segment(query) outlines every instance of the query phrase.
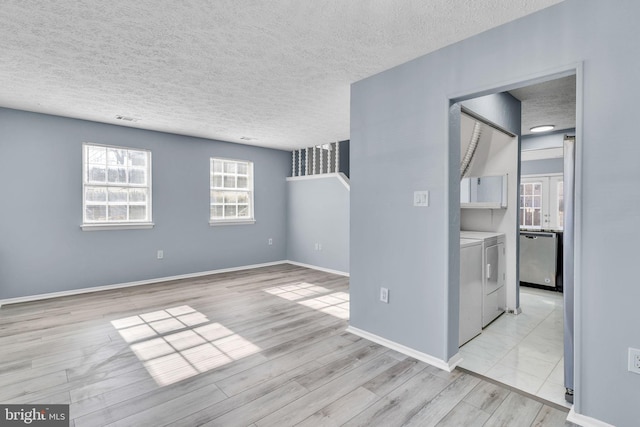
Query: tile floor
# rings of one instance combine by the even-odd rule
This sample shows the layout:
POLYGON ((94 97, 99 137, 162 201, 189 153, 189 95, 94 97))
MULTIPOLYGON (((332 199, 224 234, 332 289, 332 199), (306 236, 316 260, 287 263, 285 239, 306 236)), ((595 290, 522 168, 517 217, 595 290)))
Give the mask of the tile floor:
POLYGON ((571 407, 564 399, 565 389, 563 383, 563 297, 561 293, 526 287, 520 287, 520 300, 522 313, 518 315, 504 314, 483 330, 481 334, 459 349, 464 360, 459 366, 522 390, 531 394, 566 407, 571 407))

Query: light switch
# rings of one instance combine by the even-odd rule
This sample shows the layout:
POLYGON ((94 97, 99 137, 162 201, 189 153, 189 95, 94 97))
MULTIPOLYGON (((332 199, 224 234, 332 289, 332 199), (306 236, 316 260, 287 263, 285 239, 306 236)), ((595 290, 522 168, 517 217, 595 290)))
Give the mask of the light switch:
POLYGON ((414 200, 413 205, 417 207, 428 207, 429 205, 429 192, 427 191, 414 191, 414 200))

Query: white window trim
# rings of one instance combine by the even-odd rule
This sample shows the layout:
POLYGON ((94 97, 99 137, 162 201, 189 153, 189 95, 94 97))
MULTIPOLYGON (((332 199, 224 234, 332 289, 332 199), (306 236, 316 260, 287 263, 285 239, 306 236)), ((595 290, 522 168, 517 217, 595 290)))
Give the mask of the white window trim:
POLYGON ((210 226, 217 226, 238 225, 242 225, 253 224, 256 222, 255 219, 249 219, 245 220, 239 219, 232 219, 230 220, 210 220, 209 223, 210 226))
POLYGON ((83 231, 94 231, 115 230, 138 229, 150 229, 154 227, 155 223, 112 223, 89 223, 80 225, 83 231))
MULTIPOLYGON (((255 223, 254 186, 255 182, 254 167, 254 161, 231 158, 219 157, 210 157, 209 162, 210 169, 209 178, 209 186, 210 192, 214 190, 211 186, 211 182, 213 171, 212 167, 214 160, 238 162, 243 163, 248 163, 250 168, 250 182, 249 194, 250 204, 249 202, 250 217, 245 219, 241 218, 223 219, 211 219, 211 197, 210 195, 209 210, 209 225, 213 226, 250 225, 255 223)), ((233 191, 233 189, 229 189, 229 191, 233 191)))
MULTIPOLYGON (((79 227, 84 231, 97 231, 116 230, 139 229, 150 229, 154 227, 152 212, 152 154, 151 150, 139 148, 127 147, 88 142, 82 143, 82 207, 83 211, 82 216, 82 223, 79 227), (86 206, 86 195, 85 186, 95 186, 95 184, 90 184, 85 181, 87 175, 86 146, 96 146, 110 148, 138 151, 143 151, 148 153, 148 186, 144 186, 148 189, 148 221, 130 222, 84 222, 84 210, 86 206)), ((110 185, 104 185, 105 188, 110 185)))

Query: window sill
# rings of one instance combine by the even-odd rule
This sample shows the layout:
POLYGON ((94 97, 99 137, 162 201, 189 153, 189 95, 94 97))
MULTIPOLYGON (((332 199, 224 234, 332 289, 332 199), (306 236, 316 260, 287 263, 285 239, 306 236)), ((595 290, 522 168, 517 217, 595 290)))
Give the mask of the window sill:
POLYGON ((98 231, 115 230, 138 229, 150 229, 154 227, 154 223, 109 223, 105 224, 82 224, 80 228, 84 231, 98 231))
POLYGON ((240 225, 244 225, 253 224, 256 222, 255 219, 248 219, 246 220, 227 220, 209 221, 209 225, 213 227, 214 226, 240 225))

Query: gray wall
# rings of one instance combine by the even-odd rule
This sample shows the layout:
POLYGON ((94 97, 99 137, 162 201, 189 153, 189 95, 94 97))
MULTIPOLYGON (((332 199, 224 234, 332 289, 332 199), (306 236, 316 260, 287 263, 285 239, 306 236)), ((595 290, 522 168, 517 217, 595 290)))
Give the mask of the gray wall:
POLYGON ((482 96, 462 101, 460 105, 503 129, 516 135, 520 135, 521 131, 521 102, 517 99, 508 93, 498 93, 494 94, 482 96))
POLYGON ((0 299, 40 294, 178 275, 283 260, 286 254, 286 176, 290 169, 290 153, 235 144, 0 108, 0 181, 2 185, 2 208, 0 214, 0 299), (153 230, 82 231, 82 142, 91 142, 152 150, 153 230), (209 159, 212 155, 254 161, 256 224, 209 227, 209 159), (164 260, 155 259, 157 249, 164 249, 164 260), (273 239, 273 246, 267 245, 269 237, 273 239))
POLYGON ((563 158, 552 158, 550 159, 544 159, 525 161, 521 161, 521 175, 547 174, 558 173, 562 173, 564 169, 564 162, 563 158))
POLYGON ((556 131, 551 133, 547 133, 539 135, 526 135, 522 136, 522 142, 521 146, 523 151, 532 150, 554 148, 563 148, 564 135, 575 135, 575 129, 568 129, 566 130, 556 131))
POLYGON ((640 152, 635 136, 635 104, 640 95, 637 76, 640 65, 640 30, 636 22, 640 7, 637 1, 570 0, 417 59, 352 85, 351 142, 351 325, 445 360, 453 356, 450 343, 455 335, 448 313, 449 264, 455 257, 452 196, 459 196, 454 187, 459 184, 451 171, 458 166, 459 158, 454 158, 447 131, 449 99, 512 89, 516 82, 537 82, 531 77, 567 71, 573 64, 584 64, 578 77, 578 116, 584 123, 577 129, 579 184, 576 204, 580 214, 577 225, 576 346, 576 412, 619 426, 633 426, 640 417, 640 407, 636 404, 640 382, 640 376, 627 371, 627 348, 640 346, 640 336, 632 325, 640 324, 640 312, 636 307, 640 294, 635 267, 640 230, 632 226, 640 220, 640 194, 637 190, 637 162, 640 152), (411 202, 414 189, 430 190, 430 208, 414 208, 411 202), (390 304, 383 304, 377 301, 379 286, 390 288, 390 304))
POLYGON ((349 222, 350 218, 349 209, 349 191, 336 176, 320 176, 312 178, 296 178, 287 180, 287 259, 293 261, 346 273, 349 273, 349 222), (321 245, 321 250, 316 250, 316 243, 321 245))
MULTIPOLYGON (((575 129, 566 129, 568 130, 559 131, 547 134, 539 135, 526 135, 522 137, 522 142, 521 146, 523 151, 555 148, 563 148, 564 135, 575 135, 575 129)), ((562 173, 564 169, 564 160, 561 158, 544 159, 521 161, 521 175, 543 174, 556 173, 562 173)))

